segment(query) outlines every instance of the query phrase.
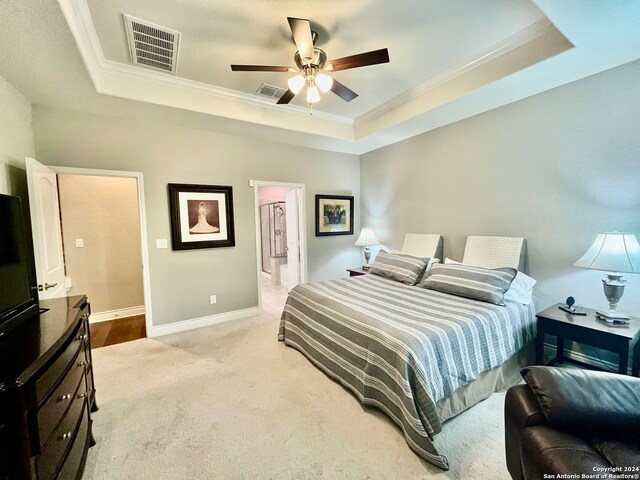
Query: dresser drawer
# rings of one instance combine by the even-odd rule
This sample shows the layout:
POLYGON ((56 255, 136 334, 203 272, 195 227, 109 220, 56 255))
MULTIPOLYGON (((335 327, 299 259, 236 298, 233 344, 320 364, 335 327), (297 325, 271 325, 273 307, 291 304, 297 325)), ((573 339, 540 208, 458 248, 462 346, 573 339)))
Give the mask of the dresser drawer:
POLYGON ((84 366, 85 359, 84 348, 81 348, 76 356, 71 363, 71 367, 55 390, 38 411, 37 415, 40 445, 43 446, 62 418, 65 412, 74 399, 79 395, 86 396, 86 387, 84 382, 81 383, 85 371, 84 366))
MULTIPOLYGON (((36 458, 36 468, 38 480, 45 480, 54 479, 57 473, 58 469, 65 457, 67 452, 74 441, 77 429, 83 416, 87 415, 86 408, 87 403, 85 398, 74 398, 66 414, 39 457, 36 458)), ((85 388, 84 381, 81 381, 81 388, 85 388)))
POLYGON ((49 393, 56 385, 60 379, 65 373, 71 362, 77 355, 80 348, 83 345, 86 333, 84 326, 84 322, 80 322, 79 328, 75 331, 69 344, 50 367, 36 380, 35 385, 36 400, 38 404, 42 403, 49 393))
POLYGON ((90 430, 90 424, 89 413, 86 408, 83 412, 79 427, 72 446, 60 471, 56 480, 76 480, 81 467, 86 460, 86 453, 88 446, 90 430))

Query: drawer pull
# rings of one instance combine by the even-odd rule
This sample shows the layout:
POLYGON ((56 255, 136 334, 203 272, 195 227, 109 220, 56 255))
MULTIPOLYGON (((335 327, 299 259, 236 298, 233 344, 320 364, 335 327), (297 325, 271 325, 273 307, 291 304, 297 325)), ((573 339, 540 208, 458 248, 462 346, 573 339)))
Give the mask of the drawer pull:
POLYGON ((76 338, 76 340, 85 340, 85 342, 88 338, 88 335, 86 334, 81 334, 83 335, 78 335, 76 338))
POLYGON ((87 361, 80 361, 82 362, 78 362, 77 365, 78 367, 82 367, 89 364, 88 363, 87 361))
POLYGON ((63 402, 67 400, 71 399, 72 395, 70 394, 63 394, 60 398, 59 396, 58 402, 63 402))
POLYGON ((78 399, 86 397, 88 392, 82 392, 84 393, 79 393, 77 396, 78 399))
POLYGON ((65 432, 67 433, 63 433, 59 438, 61 440, 67 440, 72 437, 72 432, 65 432))

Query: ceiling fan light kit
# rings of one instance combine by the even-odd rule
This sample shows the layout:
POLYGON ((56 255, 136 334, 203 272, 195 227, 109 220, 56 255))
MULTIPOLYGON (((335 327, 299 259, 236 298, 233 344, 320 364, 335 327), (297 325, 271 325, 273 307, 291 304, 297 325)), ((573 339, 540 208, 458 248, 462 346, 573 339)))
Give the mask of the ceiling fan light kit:
POLYGON ((389 62, 388 49, 382 49, 327 61, 327 55, 323 50, 313 47, 317 38, 317 33, 311 30, 310 22, 306 19, 287 17, 298 52, 293 56, 297 68, 280 66, 258 65, 231 65, 232 71, 261 71, 284 72, 297 72, 298 74, 288 80, 288 91, 278 100, 277 104, 288 104, 307 85, 307 92, 306 99, 310 106, 320 100, 320 92, 325 93, 331 91, 347 102, 351 101, 359 95, 324 72, 332 72, 365 66, 389 62))
POLYGON ((319 89, 324 93, 330 91, 333 84, 333 78, 328 75, 321 73, 316 76, 315 82, 319 89))
POLYGON ((306 84, 306 80, 304 76, 300 74, 293 77, 288 80, 288 86, 291 91, 295 94, 298 94, 306 84))
POLYGON ((312 104, 317 102, 320 100, 320 96, 318 88, 315 85, 311 80, 307 89, 307 95, 306 99, 309 104, 312 104))

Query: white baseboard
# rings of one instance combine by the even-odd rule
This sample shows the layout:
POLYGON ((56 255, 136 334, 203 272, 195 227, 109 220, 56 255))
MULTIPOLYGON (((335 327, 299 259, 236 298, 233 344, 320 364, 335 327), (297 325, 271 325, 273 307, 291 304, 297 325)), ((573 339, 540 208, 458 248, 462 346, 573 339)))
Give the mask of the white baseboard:
POLYGON ((156 337, 180 332, 204 327, 229 321, 243 319, 261 314, 259 306, 254 307, 201 317, 152 327, 152 331, 148 333, 148 337, 156 337))
POLYGON ((130 307, 119 309, 107 311, 99 312, 92 312, 89 321, 91 323, 95 323, 113 320, 121 318, 129 317, 139 315, 143 315, 146 313, 145 306, 141 304, 141 306, 130 307))

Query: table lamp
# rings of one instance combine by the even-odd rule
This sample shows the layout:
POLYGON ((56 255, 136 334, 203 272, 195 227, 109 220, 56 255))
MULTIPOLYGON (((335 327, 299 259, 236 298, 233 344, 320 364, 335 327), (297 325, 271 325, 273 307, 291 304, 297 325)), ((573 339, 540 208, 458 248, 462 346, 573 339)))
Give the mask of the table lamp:
POLYGON ((600 233, 590 248, 574 265, 579 267, 607 271, 606 277, 602 279, 604 293, 609 303, 609 310, 595 312, 599 318, 609 323, 620 322, 625 323, 629 322, 629 316, 616 310, 617 305, 623 294, 626 281, 623 277, 622 273, 640 273, 640 246, 635 236, 629 233, 609 232, 600 233))
POLYGON ((381 245, 375 234, 371 228, 362 228, 359 236, 355 244, 356 246, 360 246, 364 247, 364 251, 365 265, 363 266, 363 270, 369 270, 369 263, 371 255, 371 251, 369 247, 374 246, 381 245))

